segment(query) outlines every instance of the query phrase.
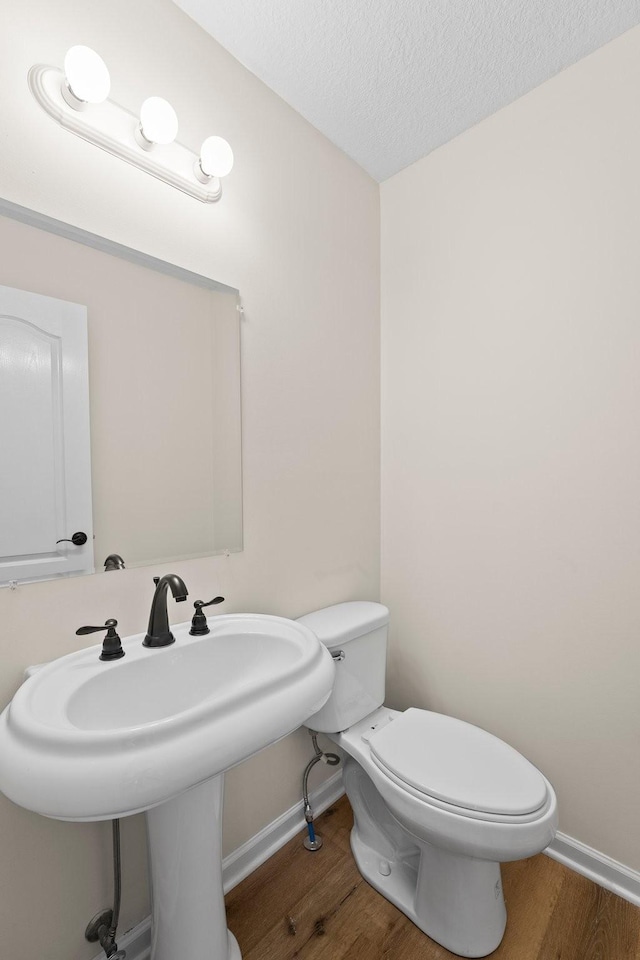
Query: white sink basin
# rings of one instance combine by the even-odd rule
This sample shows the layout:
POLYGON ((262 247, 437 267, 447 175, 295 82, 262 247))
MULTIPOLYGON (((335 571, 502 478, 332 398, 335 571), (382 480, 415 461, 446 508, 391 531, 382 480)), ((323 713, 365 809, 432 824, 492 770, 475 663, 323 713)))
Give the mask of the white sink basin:
POLYGON ((112 662, 99 661, 100 645, 65 656, 39 669, 23 684, 0 718, 0 790, 17 804, 44 815, 64 819, 91 820, 119 817, 153 807, 220 773, 297 728, 326 701, 333 684, 334 667, 327 650, 306 627, 294 621, 266 615, 226 615, 209 618, 210 635, 191 638, 188 623, 172 627, 177 642, 163 649, 142 647, 143 634, 123 640, 126 657, 112 662))

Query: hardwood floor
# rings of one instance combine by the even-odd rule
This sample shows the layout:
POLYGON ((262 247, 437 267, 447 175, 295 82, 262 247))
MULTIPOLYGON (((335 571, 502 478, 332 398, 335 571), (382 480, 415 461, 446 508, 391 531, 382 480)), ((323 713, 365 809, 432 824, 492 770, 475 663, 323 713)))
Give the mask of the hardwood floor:
MULTIPOLYGON (((325 840, 322 850, 312 853, 303 849, 301 833, 227 895, 228 925, 239 941, 244 960, 439 960, 455 960, 455 956, 425 936, 399 911, 361 879, 348 847, 352 816, 346 796, 316 820, 317 831, 325 840)), ((640 909, 634 906, 542 854, 524 861, 503 865, 503 884, 508 914, 507 931, 500 947, 491 955, 493 960, 640 960, 640 909)))

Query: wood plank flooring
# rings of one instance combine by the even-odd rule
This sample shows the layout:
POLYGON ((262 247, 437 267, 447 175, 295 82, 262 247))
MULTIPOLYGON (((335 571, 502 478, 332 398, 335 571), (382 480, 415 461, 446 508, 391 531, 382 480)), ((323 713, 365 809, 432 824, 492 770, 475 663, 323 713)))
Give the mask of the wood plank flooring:
MULTIPOLYGON (((455 960, 455 956, 425 936, 399 911, 365 882, 355 868, 348 841, 353 818, 346 796, 317 819, 315 826, 325 842, 322 849, 312 853, 303 849, 301 833, 226 896, 228 924, 238 940, 245 960, 455 960)), ((503 883, 508 914, 506 937, 492 956, 492 960, 640 960, 640 909, 634 906, 542 854, 523 861, 502 865, 503 883)))

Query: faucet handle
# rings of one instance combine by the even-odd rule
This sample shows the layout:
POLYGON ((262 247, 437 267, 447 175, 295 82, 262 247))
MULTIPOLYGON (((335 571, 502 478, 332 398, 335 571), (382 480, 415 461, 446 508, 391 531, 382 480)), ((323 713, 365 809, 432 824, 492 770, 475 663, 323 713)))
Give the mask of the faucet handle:
POLYGON ((224 601, 224 597, 218 596, 207 602, 198 600, 194 602, 195 612, 192 619, 192 624, 189 633, 194 636, 200 636, 208 634, 210 631, 206 621, 206 616, 202 613, 202 608, 205 607, 218 604, 224 601))
POLYGON ((99 659, 105 661, 119 659, 125 656, 125 652, 122 647, 120 638, 115 629, 118 622, 114 619, 108 619, 103 626, 93 626, 89 625, 78 628, 76 635, 86 635, 105 630, 107 631, 103 643, 102 651, 99 659))
POLYGON ((86 635, 104 630, 108 631, 115 628, 118 622, 114 619, 108 619, 104 625, 94 626, 89 625, 80 627, 76 631, 76 635, 86 635))

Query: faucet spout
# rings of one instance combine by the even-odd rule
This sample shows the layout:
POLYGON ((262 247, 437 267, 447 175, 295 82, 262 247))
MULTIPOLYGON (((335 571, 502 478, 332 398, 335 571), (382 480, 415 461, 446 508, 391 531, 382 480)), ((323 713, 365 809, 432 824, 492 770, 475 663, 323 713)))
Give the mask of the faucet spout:
POLYGON ((188 591, 184 582, 178 575, 168 574, 160 578, 153 578, 156 585, 151 607, 148 630, 142 645, 150 647, 158 647, 171 644, 176 640, 169 627, 167 603, 167 592, 170 588, 176 602, 185 601, 188 595, 188 591))

